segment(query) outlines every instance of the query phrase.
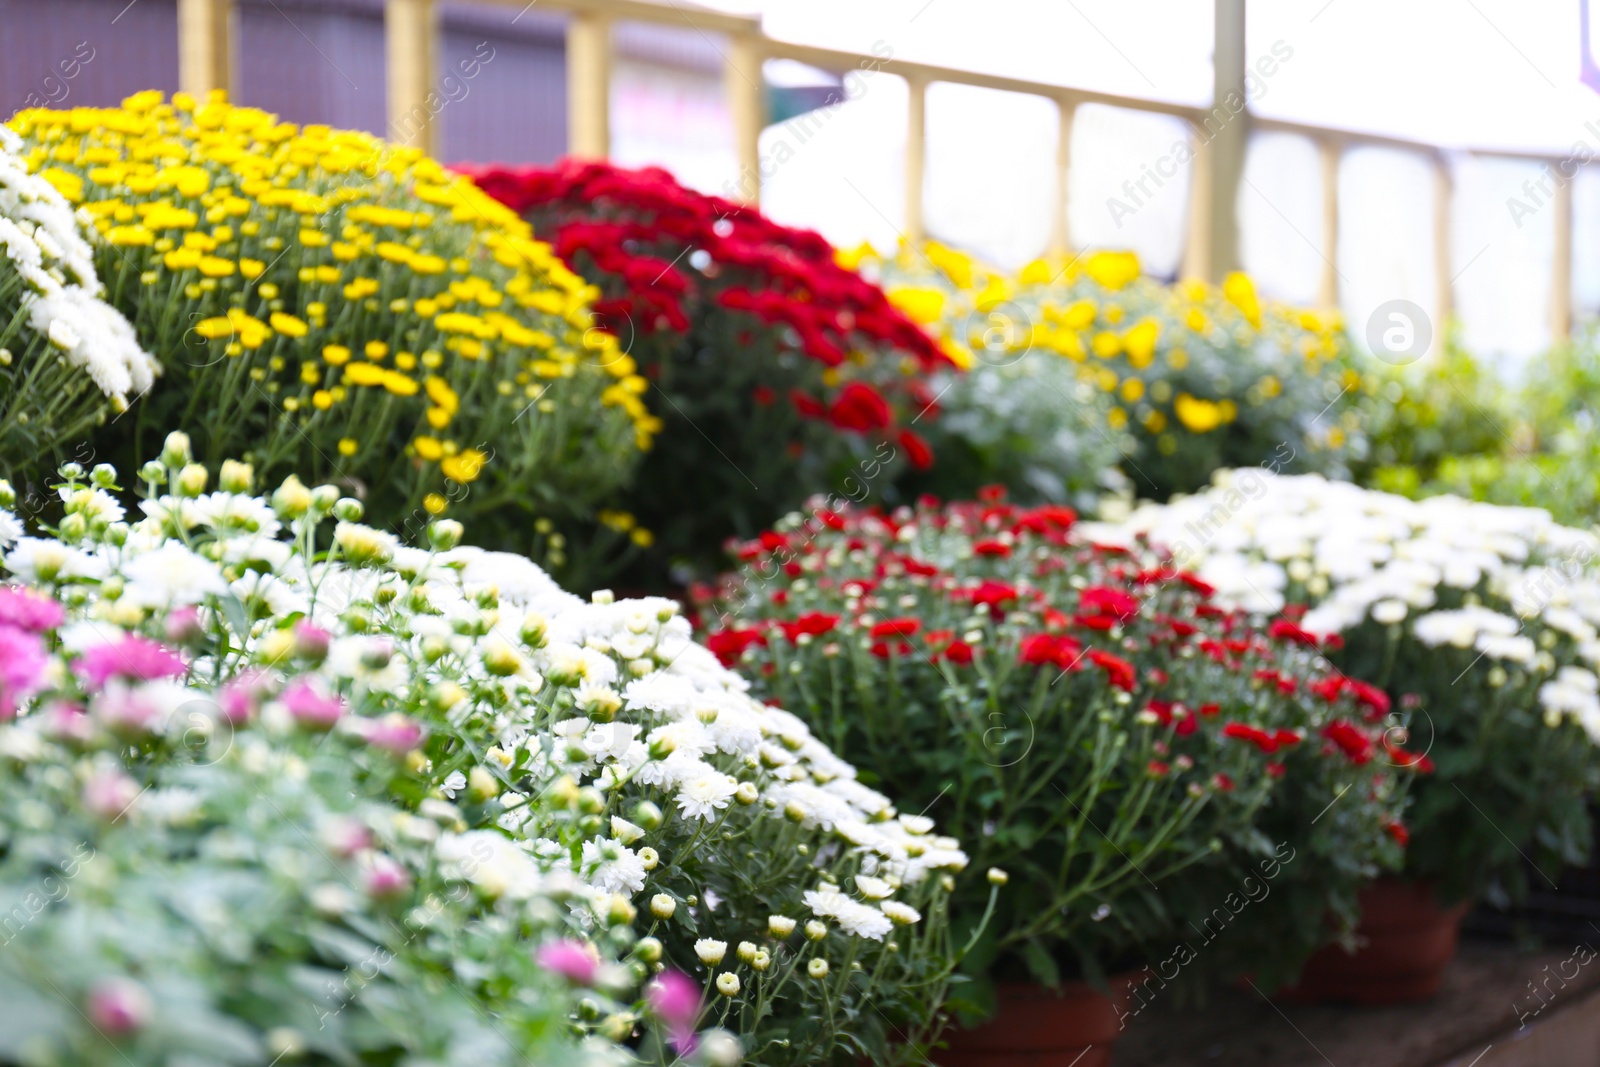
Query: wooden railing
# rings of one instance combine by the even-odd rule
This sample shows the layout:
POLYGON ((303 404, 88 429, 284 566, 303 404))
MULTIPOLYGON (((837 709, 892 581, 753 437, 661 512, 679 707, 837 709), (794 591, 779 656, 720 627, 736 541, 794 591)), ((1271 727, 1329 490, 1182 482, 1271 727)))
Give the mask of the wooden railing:
MULTIPOLYGON (((1338 306, 1339 165, 1344 151, 1369 145, 1408 152, 1428 158, 1434 173, 1433 257, 1436 279, 1435 310, 1439 322, 1452 310, 1453 255, 1449 237, 1453 186, 1446 148, 1400 138, 1256 117, 1247 111, 1208 133, 1212 109, 1090 91, 1017 78, 774 40, 763 35, 759 19, 682 6, 674 0, 481 0, 500 7, 567 12, 569 153, 604 159, 611 149, 609 112, 613 49, 611 29, 616 22, 644 22, 724 37, 725 83, 743 197, 759 200, 759 138, 763 125, 762 63, 782 57, 838 73, 865 68, 901 77, 909 87, 904 238, 923 238, 926 92, 930 83, 941 82, 1017 93, 1054 101, 1060 118, 1051 232, 1051 250, 1060 253, 1073 248, 1067 208, 1072 124, 1079 105, 1094 104, 1172 116, 1189 123, 1194 153, 1183 274, 1215 280, 1238 265, 1237 193, 1249 130, 1285 132, 1308 138, 1318 146, 1322 163, 1320 303, 1338 306)), ((409 118, 436 88, 437 11, 433 0, 385 0, 388 112, 395 128, 412 128, 409 118)), ((230 85, 235 37, 233 0, 178 0, 180 87, 195 94, 230 85)), ((1554 231, 1549 320, 1553 339, 1568 338, 1572 325, 1572 182, 1556 183, 1551 214, 1554 231)), ((1218 56, 1230 42, 1243 54, 1244 0, 1218 0, 1218 56)), ((1560 157, 1496 149, 1456 148, 1458 154, 1519 159, 1561 167, 1560 157)), ((438 145, 436 123, 420 127, 414 143, 432 152, 438 145)), ((1215 98, 1221 100, 1231 86, 1220 63, 1215 98)))

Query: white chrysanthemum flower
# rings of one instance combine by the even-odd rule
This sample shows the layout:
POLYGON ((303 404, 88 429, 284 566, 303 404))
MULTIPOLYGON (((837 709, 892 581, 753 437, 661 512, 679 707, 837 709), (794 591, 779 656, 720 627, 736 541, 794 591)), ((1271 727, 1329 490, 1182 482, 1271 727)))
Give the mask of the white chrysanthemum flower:
POLYGON ((496 899, 528 900, 539 892, 543 879, 536 863, 529 854, 502 834, 491 831, 477 830, 458 835, 448 834, 441 837, 435 849, 436 857, 460 878, 476 886, 488 897, 496 899))
POLYGON ((134 602, 150 608, 196 604, 211 596, 224 595, 229 588, 218 566, 179 543, 170 541, 123 563, 121 572, 127 583, 126 593, 134 602))
POLYGON ((222 534, 236 534, 240 533, 274 539, 283 527, 270 503, 260 497, 217 491, 198 497, 190 504, 192 516, 196 522, 209 526, 222 534))
POLYGON ((680 784, 676 799, 680 810, 685 818, 695 818, 710 819, 720 810, 726 807, 738 788, 738 781, 726 773, 712 771, 687 780, 680 784))
POLYGON ((1479 633, 1474 645, 1476 650, 1491 658, 1526 665, 1533 663, 1538 651, 1534 641, 1529 637, 1522 635, 1507 636, 1498 634, 1479 633))
POLYGON ((646 877, 644 864, 633 851, 616 840, 593 838, 582 845, 582 872, 591 885, 608 892, 631 896, 643 890, 646 877))
POLYGON ((876 901, 886 899, 892 895, 893 889, 888 883, 882 879, 865 875, 857 875, 855 879, 856 887, 865 898, 876 901))
POLYGON ((104 560, 50 538, 20 537, 4 559, 5 566, 17 577, 30 584, 45 583, 82 578, 97 579, 105 577, 110 569, 104 560))
POLYGON ((342 552, 346 558, 358 564, 388 561, 399 546, 399 540, 392 534, 362 524, 342 521, 336 524, 333 536, 334 543, 342 552))
POLYGON ((696 954, 700 961, 708 966, 715 966, 721 963, 726 954, 727 948, 727 942, 707 938, 697 940, 694 947, 696 954))
POLYGON ((873 940, 881 940, 892 928, 892 921, 883 911, 860 903, 836 891, 823 890, 819 891, 807 891, 802 898, 805 904, 820 918, 831 918, 847 934, 873 940))
POLYGON ((921 914, 913 907, 898 901, 887 900, 882 902, 879 906, 883 913, 896 925, 913 925, 921 920, 921 914))
POLYGON ((23 536, 25 530, 21 521, 10 511, 0 509, 0 550, 7 548, 23 536))
POLYGON ((126 513, 120 502, 104 489, 91 487, 62 487, 57 494, 68 510, 81 514, 88 521, 100 520, 107 523, 123 521, 126 513))

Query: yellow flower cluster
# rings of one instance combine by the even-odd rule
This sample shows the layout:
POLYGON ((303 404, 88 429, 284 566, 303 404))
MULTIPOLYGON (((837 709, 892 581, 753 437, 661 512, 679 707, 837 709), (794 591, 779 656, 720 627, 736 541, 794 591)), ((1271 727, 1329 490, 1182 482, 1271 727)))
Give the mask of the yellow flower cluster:
MULTIPOLYGON (((1248 276, 1235 273, 1219 287, 1191 281, 1167 286, 1142 278, 1138 256, 1127 252, 1099 252, 1065 262, 1034 261, 1012 277, 986 267, 964 253, 932 242, 919 249, 905 248, 892 260, 881 260, 867 247, 840 254, 843 262, 880 277, 893 303, 939 336, 947 351, 964 367, 1041 350, 1078 363, 1080 376, 1108 395, 1110 427, 1152 437, 1162 455, 1179 449, 1178 430, 1201 436, 1235 423, 1244 411, 1278 403, 1306 403, 1323 396, 1327 379, 1344 386, 1342 325, 1337 316, 1264 304, 1248 276)), ((1318 443, 1334 449, 1343 445, 1346 431, 1335 423, 1318 443)))
POLYGON ((103 243, 108 289, 168 369, 153 416, 206 434, 207 448, 223 456, 247 450, 264 470, 291 459, 341 457, 352 478, 397 480, 406 499, 444 506, 435 474, 464 485, 490 470, 514 486, 520 476, 569 471, 578 490, 624 477, 632 454, 649 447, 661 424, 643 403, 647 384, 614 337, 594 327, 591 306, 599 292, 563 264, 521 218, 414 148, 391 145, 364 133, 285 123, 263 110, 230 106, 219 93, 203 101, 148 92, 111 109, 24 110, 10 124, 25 140, 28 165, 89 214, 103 243), (584 447, 610 453, 587 465, 556 462, 584 447))

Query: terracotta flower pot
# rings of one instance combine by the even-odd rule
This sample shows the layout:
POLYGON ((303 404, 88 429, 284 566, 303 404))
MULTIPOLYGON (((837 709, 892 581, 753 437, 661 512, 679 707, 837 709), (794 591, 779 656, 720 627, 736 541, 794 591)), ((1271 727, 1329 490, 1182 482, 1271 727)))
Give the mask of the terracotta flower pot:
POLYGON ((942 1067, 1110 1067, 1113 1045, 1121 1034, 1120 1020, 1126 1012, 1132 986, 1143 976, 1141 971, 1112 978, 1111 997, 1082 982, 1067 983, 1058 991, 1028 983, 1002 984, 998 990, 998 1015, 975 1029, 949 1032, 950 1049, 935 1053, 932 1059, 942 1067))
POLYGON ((1361 918, 1356 931, 1361 945, 1353 954, 1334 944, 1321 949, 1308 962, 1298 985, 1281 990, 1277 999, 1302 1003, 1333 1001, 1370 1005, 1412 1002, 1430 999, 1439 989, 1445 969, 1455 955, 1460 926, 1469 906, 1465 901, 1445 910, 1438 905, 1432 884, 1385 878, 1372 883, 1360 896, 1361 918))

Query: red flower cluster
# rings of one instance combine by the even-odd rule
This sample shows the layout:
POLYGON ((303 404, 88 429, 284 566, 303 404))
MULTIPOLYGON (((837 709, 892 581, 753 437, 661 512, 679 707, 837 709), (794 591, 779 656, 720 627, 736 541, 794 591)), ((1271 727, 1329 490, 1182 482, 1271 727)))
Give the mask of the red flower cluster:
MULTIPOLYGON (((801 352, 824 369, 845 368, 859 352, 895 361, 873 383, 854 377, 825 397, 794 388, 788 398, 798 413, 855 433, 890 432, 899 420, 886 390, 903 391, 912 415, 931 416, 934 397, 922 381, 900 376, 898 362, 906 358, 922 373, 951 368, 953 363, 930 336, 890 303, 882 289, 836 263, 834 248, 817 233, 778 225, 751 207, 685 188, 659 167, 630 170, 595 161, 566 160, 550 168, 462 168, 484 191, 530 219, 539 237, 550 242, 559 256, 601 284, 605 298, 594 305, 603 325, 630 344, 634 335, 687 334, 709 310, 718 309, 736 315, 738 342, 747 349, 757 329, 775 349, 801 352)), ((925 468, 934 460, 927 442, 908 428, 893 434, 914 467, 925 468)), ((754 400, 763 406, 777 399, 770 388, 760 387, 754 400)))
MULTIPOLYGON (((1426 756, 1412 756, 1373 726, 1390 711, 1388 695, 1368 683, 1314 669, 1309 655, 1287 651, 1297 645, 1320 651, 1328 645, 1289 620, 1278 619, 1260 631, 1247 616, 1211 605, 1212 587, 1192 574, 1166 565, 1141 569, 1122 551, 1086 543, 1072 534, 1076 516, 1069 508, 1017 508, 992 489, 975 502, 947 505, 925 498, 916 509, 817 510, 800 530, 766 532, 736 549, 751 571, 772 576, 783 586, 756 596, 774 615, 713 633, 708 641, 718 654, 737 657, 775 631, 796 645, 804 635, 855 634, 872 657, 968 667, 989 656, 1061 675, 1099 668, 1109 689, 1140 697, 1143 714, 1179 738, 1192 736, 1204 720, 1223 715, 1215 693, 1186 690, 1173 676, 1190 649, 1239 678, 1219 734, 1279 759, 1313 729, 1269 728, 1247 721, 1254 698, 1240 696, 1265 690, 1296 700, 1308 693, 1350 717, 1336 717, 1319 731, 1328 751, 1359 765, 1388 750, 1392 766, 1427 770, 1426 756), (791 606, 790 582, 811 584, 805 602, 828 606, 826 611, 791 606), (996 634, 981 641, 958 633, 986 614, 996 634), (888 584, 904 591, 907 582, 924 591, 912 597, 882 591, 888 584), (842 569, 829 550, 849 551, 850 565, 842 569), (930 530, 943 548, 929 551, 930 530)), ((1285 773, 1285 763, 1268 759, 1264 771, 1273 778, 1285 773)), ((701 589, 699 599, 710 602, 715 592, 701 589)))

